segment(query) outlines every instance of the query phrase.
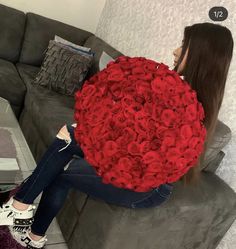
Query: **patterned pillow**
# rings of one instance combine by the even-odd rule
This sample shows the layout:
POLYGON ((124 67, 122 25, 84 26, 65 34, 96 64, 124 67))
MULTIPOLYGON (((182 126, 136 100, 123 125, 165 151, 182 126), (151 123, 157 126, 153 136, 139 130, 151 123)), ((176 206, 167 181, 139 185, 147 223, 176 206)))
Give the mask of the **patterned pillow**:
POLYGON ((82 52, 62 44, 54 41, 50 41, 46 53, 45 57, 39 72, 36 77, 33 83, 42 86, 49 88, 49 89, 65 95, 74 95, 74 93, 82 87, 84 80, 89 69, 91 67, 94 53, 82 51, 82 52))
POLYGON ((56 35, 55 35, 54 39, 55 41, 63 44, 73 48, 89 52, 91 51, 91 48, 80 46, 64 39, 56 35))

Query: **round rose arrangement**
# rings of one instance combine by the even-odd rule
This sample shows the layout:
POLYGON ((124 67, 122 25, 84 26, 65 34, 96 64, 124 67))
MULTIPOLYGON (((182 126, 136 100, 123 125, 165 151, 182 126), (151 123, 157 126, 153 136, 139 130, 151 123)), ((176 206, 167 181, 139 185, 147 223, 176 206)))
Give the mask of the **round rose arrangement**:
POLYGON ((119 56, 115 61, 108 64, 106 68, 96 74, 84 83, 83 88, 75 93, 75 112, 74 116, 77 123, 75 130, 75 138, 85 154, 85 158, 95 169, 98 175, 102 177, 102 182, 113 184, 114 186, 140 192, 146 192, 162 184, 175 182, 197 163, 199 156, 203 152, 206 130, 202 122, 205 116, 202 104, 198 101, 196 93, 187 82, 182 79, 177 72, 169 69, 167 65, 142 57, 119 56))

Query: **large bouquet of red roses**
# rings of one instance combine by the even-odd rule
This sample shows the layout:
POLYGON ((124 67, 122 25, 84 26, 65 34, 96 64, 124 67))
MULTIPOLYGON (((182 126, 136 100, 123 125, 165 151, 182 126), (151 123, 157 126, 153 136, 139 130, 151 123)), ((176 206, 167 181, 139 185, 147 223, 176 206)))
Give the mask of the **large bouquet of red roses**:
POLYGON ((186 81, 182 80, 178 73, 169 69, 167 65, 142 57, 133 57, 122 56, 109 63, 106 68, 87 80, 80 91, 76 92, 75 117, 77 124, 75 131, 75 137, 84 152, 86 160, 95 168, 98 175, 102 177, 103 183, 110 183, 117 187, 129 189, 138 192, 146 192, 162 184, 175 182, 197 163, 200 155, 203 151, 204 142, 206 135, 206 130, 202 122, 205 116, 202 104, 198 101, 196 93, 186 81))

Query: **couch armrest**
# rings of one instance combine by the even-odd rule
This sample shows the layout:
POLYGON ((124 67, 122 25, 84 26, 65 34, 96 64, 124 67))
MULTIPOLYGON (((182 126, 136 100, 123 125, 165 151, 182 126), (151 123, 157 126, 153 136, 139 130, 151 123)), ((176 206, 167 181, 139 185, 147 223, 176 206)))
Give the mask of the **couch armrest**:
POLYGON ((220 151, 213 160, 209 162, 205 168, 204 167, 203 171, 208 171, 214 173, 215 173, 217 169, 222 161, 225 155, 226 154, 222 151, 220 151))
POLYGON ((231 139, 232 135, 231 129, 225 124, 222 121, 218 120, 217 123, 216 128, 214 133, 213 138, 206 152, 205 159, 202 165, 201 166, 201 170, 209 171, 207 169, 207 168, 210 169, 211 167, 208 168, 209 163, 213 162, 215 165, 216 160, 220 160, 222 155, 221 153, 220 158, 218 155, 223 148, 228 144, 231 139))

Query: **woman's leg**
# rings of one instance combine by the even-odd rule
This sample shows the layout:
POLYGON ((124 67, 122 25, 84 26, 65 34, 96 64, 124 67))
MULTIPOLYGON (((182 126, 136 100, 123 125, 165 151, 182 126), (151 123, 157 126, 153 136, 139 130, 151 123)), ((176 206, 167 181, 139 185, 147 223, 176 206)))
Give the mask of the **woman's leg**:
MULTIPOLYGON (((67 130, 67 128, 65 124, 60 130, 56 136, 56 139, 54 140, 46 153, 49 154, 48 151, 52 149, 52 147, 55 147, 55 142, 58 141, 57 138, 63 139, 67 141, 70 139, 70 134, 67 130)), ((13 204, 12 202, 13 207, 19 210, 26 210, 29 205, 30 204, 26 204, 15 199, 14 198, 13 204)), ((46 154, 43 156, 46 157, 46 154)), ((40 167, 39 165, 36 167, 40 167)), ((22 182, 21 186, 23 184, 22 182)), ((41 161, 43 160, 42 158, 41 161)))
MULTIPOLYGON (((83 153, 80 147, 76 145, 75 139, 72 140, 70 135, 69 139, 64 139, 63 134, 61 138, 56 137, 45 153, 40 161, 31 175, 21 183, 20 187, 14 195, 5 203, 0 207, 0 225, 11 225, 26 226, 32 222, 33 213, 34 205, 32 205, 35 199, 43 190, 46 187, 52 182, 57 175, 61 173, 68 162, 72 159, 74 154, 84 157, 83 153)), ((68 124, 64 130, 71 129, 68 124)))
POLYGON ((48 228, 52 221, 59 211, 63 205, 67 196, 68 192, 71 187, 71 186, 68 182, 63 180, 59 175, 50 185, 45 188, 43 192, 37 209, 34 216, 34 220, 31 226, 31 231, 30 235, 32 239, 37 240, 38 240, 44 236, 48 228))
POLYGON ((72 161, 67 169, 62 173, 48 186, 44 190, 39 204, 36 212, 34 216, 34 220, 31 226, 32 237, 37 236, 35 238, 39 239, 44 236, 49 226, 54 218, 60 210, 64 204, 67 195, 70 188, 73 188, 88 194, 89 196, 104 200, 109 203, 116 204, 127 207, 131 207, 132 202, 148 196, 151 192, 140 193, 129 190, 128 189, 118 188, 110 184, 106 184, 102 183, 102 178, 96 174, 95 170, 84 158, 79 158, 72 161))
MULTIPOLYGON (((157 193, 155 189, 151 191, 147 192, 136 192, 126 189, 116 187, 110 184, 104 184, 101 177, 97 175, 95 170, 87 161, 82 158, 82 157, 72 161, 69 165, 68 169, 57 175, 57 176, 44 190, 37 210, 34 217, 34 221, 30 228, 32 232, 31 236, 35 236, 35 238, 39 239, 45 235, 46 231, 54 218, 57 214, 64 204, 67 195, 70 188, 74 188, 88 194, 92 197, 98 198, 103 200, 109 203, 123 206, 128 207, 132 207, 132 203, 138 200, 144 199, 148 197, 153 193, 157 193)), ((73 132, 73 128, 69 127, 70 134, 73 142, 74 141, 73 132)), ((74 143, 70 148, 74 147, 75 153, 79 146, 74 143)), ((78 156, 81 153, 77 153, 78 156)), ((164 200, 162 196, 160 197, 164 200)))
MULTIPOLYGON (((33 203, 35 199, 54 179, 58 175, 62 172, 67 163, 72 159, 74 154, 78 155, 82 157, 85 156, 79 146, 75 149, 75 141, 69 141, 70 143, 66 142, 66 140, 62 137, 66 138, 67 134, 66 135, 67 129, 64 125, 58 134, 61 138, 56 137, 45 153, 42 158, 33 172, 27 180, 27 181, 22 183, 19 189, 13 198, 19 202, 13 202, 13 204, 16 208, 19 207, 19 203, 29 204, 33 203)), ((68 142, 68 136, 67 139, 68 142)))

